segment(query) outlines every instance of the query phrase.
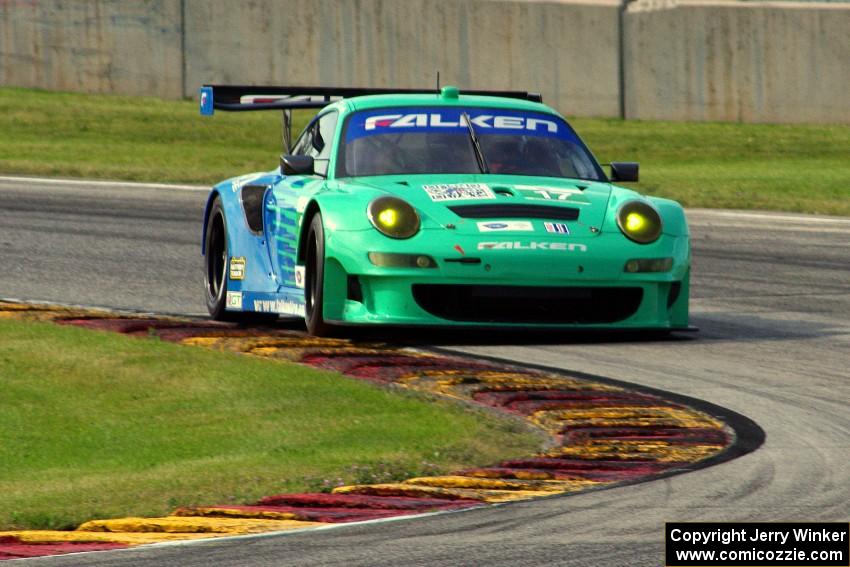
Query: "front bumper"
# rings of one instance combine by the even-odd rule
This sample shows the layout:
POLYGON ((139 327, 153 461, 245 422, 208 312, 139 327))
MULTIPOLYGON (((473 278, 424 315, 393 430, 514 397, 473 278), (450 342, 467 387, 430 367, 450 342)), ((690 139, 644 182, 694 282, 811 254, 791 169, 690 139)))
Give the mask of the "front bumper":
MULTIPOLYGON (((337 232, 328 240, 324 318, 338 324, 441 325, 623 329, 675 329, 688 327, 690 249, 688 237, 666 235, 651 245, 637 245, 618 234, 604 234, 584 239, 533 236, 533 240, 573 244, 571 248, 560 246, 555 249, 479 249, 480 236, 447 235, 445 230, 423 232, 406 241, 390 241, 371 232, 355 231, 337 232), (435 268, 391 268, 374 266, 367 258, 370 251, 429 255, 437 262, 435 268), (623 269, 628 259, 673 257, 672 270, 661 273, 628 273, 623 269), (446 291, 446 305, 440 305, 439 293, 446 291), (540 293, 540 304, 532 300, 537 289, 540 293), (504 301, 505 310, 498 310, 499 301, 504 301)), ((487 241, 528 242, 529 238, 501 235, 487 241)))

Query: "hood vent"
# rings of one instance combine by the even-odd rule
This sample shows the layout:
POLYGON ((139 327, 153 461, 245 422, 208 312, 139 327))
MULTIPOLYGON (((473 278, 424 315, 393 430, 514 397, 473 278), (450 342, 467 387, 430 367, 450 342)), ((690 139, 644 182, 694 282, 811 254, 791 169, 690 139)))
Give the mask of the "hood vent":
POLYGON ((461 218, 485 219, 526 218, 554 220, 578 220, 580 209, 560 206, 521 204, 482 204, 480 205, 459 205, 447 207, 461 218))

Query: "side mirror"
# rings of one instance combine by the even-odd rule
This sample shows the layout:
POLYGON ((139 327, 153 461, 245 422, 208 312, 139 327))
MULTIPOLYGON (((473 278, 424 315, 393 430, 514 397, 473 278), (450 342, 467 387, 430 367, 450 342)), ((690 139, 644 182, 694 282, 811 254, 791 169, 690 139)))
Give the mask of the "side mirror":
POLYGON ((639 164, 636 162, 612 162, 610 164, 612 181, 629 182, 637 182, 639 179, 639 164))
POLYGON ((315 173, 314 166, 314 159, 312 156, 298 155, 282 155, 280 159, 280 170, 283 175, 312 175, 315 173))

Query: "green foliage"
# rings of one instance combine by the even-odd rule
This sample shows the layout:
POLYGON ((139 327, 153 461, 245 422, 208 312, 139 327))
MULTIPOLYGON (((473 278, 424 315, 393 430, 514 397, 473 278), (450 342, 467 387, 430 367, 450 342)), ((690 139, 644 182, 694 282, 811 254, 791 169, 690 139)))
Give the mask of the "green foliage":
POLYGON ((7 320, 0 322, 0 528, 68 528, 91 518, 165 514, 178 505, 250 503, 262 496, 282 492, 333 488, 336 484, 401 478, 426 473, 444 472, 531 453, 538 448, 538 438, 508 422, 446 402, 427 401, 417 394, 391 391, 309 367, 69 327, 7 320))

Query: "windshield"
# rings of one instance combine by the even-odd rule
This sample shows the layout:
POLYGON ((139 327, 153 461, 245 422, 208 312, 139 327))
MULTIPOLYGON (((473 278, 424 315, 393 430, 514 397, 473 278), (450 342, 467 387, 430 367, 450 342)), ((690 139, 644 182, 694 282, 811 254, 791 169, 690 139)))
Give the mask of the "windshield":
POLYGON ((426 108, 395 107, 357 112, 348 119, 338 158, 337 177, 405 174, 448 173, 481 173, 481 168, 463 113, 467 114, 479 142, 489 173, 603 180, 603 176, 597 164, 573 130, 561 118, 549 114, 493 108, 434 107, 426 108))

